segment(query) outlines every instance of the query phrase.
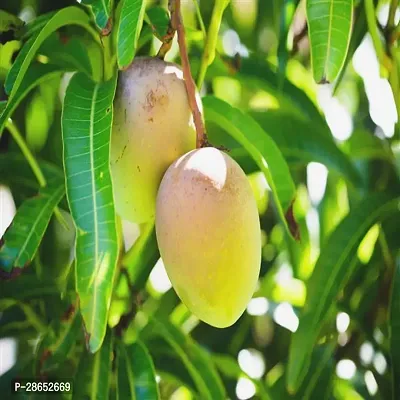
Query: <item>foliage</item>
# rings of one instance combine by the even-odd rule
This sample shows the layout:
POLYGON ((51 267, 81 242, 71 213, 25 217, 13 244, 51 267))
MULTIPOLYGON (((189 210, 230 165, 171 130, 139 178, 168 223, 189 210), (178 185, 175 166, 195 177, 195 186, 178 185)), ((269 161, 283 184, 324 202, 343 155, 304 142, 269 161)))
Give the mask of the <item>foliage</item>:
MULTIPOLYGON (((400 108, 398 0, 248 0, 182 1, 181 8, 191 72, 201 92, 208 140, 215 146, 223 146, 248 174, 258 204, 263 235, 262 262, 258 288, 245 313, 234 325, 223 330, 212 328, 191 314, 165 282, 153 222, 138 227, 121 220, 115 213, 109 162, 114 96, 120 70, 127 68, 137 55, 162 56, 181 65, 180 54, 166 0, 3 0, 0 9, 0 201, 5 204, 6 193, 11 193, 17 211, 8 227, 6 207, 0 206, 0 355, 10 337, 17 343, 16 362, 9 370, 0 370, 0 388, 7 399, 14 377, 54 380, 73 379, 76 399, 248 399, 398 399, 400 375, 400 279, 399 236, 400 176, 399 125, 396 121, 400 108), (377 97, 382 104, 376 112, 377 97)), ((172 12, 180 1, 172 1, 172 12)))

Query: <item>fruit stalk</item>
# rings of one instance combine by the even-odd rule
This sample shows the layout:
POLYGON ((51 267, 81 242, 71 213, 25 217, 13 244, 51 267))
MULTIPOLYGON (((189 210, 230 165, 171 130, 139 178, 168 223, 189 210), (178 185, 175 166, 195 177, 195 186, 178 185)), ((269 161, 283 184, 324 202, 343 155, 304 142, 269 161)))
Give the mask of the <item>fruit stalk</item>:
POLYGON ((204 124, 202 118, 196 99, 195 92, 196 94, 196 86, 191 73, 188 55, 185 40, 185 33, 180 10, 180 0, 169 0, 169 7, 171 14, 171 27, 177 32, 178 42, 185 84, 187 92, 189 105, 193 114, 193 117, 196 130, 196 147, 200 148, 207 144, 207 141, 204 124))

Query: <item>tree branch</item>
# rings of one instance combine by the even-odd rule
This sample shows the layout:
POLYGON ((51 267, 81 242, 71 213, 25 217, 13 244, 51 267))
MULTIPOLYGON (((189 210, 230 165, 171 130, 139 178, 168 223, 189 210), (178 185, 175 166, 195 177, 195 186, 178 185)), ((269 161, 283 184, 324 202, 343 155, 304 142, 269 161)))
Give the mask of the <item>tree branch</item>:
POLYGON ((171 26, 177 33, 184 78, 186 88, 190 107, 193 114, 194 123, 196 128, 196 147, 199 148, 206 146, 208 144, 202 117, 196 98, 196 87, 191 73, 188 55, 185 40, 185 33, 180 10, 180 0, 169 0, 169 7, 171 14, 171 26))

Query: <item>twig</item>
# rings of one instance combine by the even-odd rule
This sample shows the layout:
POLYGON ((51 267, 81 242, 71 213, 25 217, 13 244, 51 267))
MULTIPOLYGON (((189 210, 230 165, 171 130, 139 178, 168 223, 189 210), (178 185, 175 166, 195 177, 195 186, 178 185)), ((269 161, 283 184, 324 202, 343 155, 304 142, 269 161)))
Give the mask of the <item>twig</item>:
POLYGON ((308 26, 306 22, 305 22, 302 28, 293 38, 293 40, 291 52, 290 56, 295 56, 299 50, 299 45, 302 40, 307 36, 308 32, 308 26))
POLYGON ((196 128, 196 147, 199 148, 203 147, 208 144, 203 121, 196 99, 196 87, 193 78, 191 74, 189 60, 185 40, 185 33, 180 10, 180 0, 169 0, 169 7, 171 14, 171 28, 177 31, 180 54, 182 65, 184 79, 188 97, 189 104, 193 114, 194 123, 196 128))
POLYGON ((398 0, 393 0, 390 2, 388 18, 386 26, 386 30, 390 32, 391 31, 392 31, 395 26, 395 18, 396 12, 398 8, 399 2, 398 0))
POLYGON ((167 32, 167 34, 161 38, 162 44, 157 54, 157 57, 163 59, 172 46, 172 42, 175 32, 175 30, 170 26, 169 25, 167 32))
POLYGON ((121 316, 120 320, 115 327, 115 331, 117 336, 122 337, 123 334, 129 326, 129 325, 136 315, 138 311, 139 307, 141 303, 141 298, 140 294, 136 289, 132 283, 128 272, 125 268, 121 268, 121 276, 124 275, 126 279, 130 294, 130 299, 131 307, 129 311, 121 316))

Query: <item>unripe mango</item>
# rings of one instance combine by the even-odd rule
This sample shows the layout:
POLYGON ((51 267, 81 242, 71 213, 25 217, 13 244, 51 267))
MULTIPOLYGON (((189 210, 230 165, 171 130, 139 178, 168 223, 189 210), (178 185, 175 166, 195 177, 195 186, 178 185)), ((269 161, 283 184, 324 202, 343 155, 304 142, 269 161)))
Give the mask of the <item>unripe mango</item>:
POLYGON ((198 318, 211 325, 222 328, 232 325, 243 313, 255 289, 259 274, 261 259, 261 234, 257 206, 249 183, 245 174, 237 163, 228 155, 214 148, 202 148, 190 152, 181 157, 170 166, 163 178, 158 192, 156 210, 156 232, 160 253, 172 285, 183 302, 198 318))
POLYGON ((191 110, 189 105, 182 71, 177 65, 155 58, 139 58, 135 59, 128 69, 120 72, 114 104, 114 117, 111 147, 111 167, 113 182, 116 211, 122 218, 138 223, 144 223, 154 218, 157 191, 163 175, 171 163, 185 153, 195 148, 196 136, 191 110))

